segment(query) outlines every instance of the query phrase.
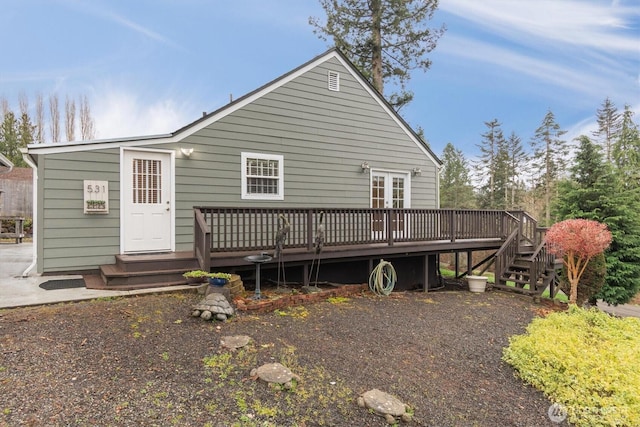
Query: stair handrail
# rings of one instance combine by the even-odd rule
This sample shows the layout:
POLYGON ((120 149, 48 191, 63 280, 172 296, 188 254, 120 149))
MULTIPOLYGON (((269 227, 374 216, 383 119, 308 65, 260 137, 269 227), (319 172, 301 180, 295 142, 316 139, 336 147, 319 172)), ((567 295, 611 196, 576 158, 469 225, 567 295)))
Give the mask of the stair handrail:
POLYGON ((494 254, 495 264, 494 280, 496 284, 502 284, 502 277, 508 266, 515 258, 518 247, 518 243, 520 232, 519 226, 510 233, 510 234, 498 251, 494 254))
POLYGON ((193 209, 194 213, 194 229, 193 252, 200 266, 200 269, 206 271, 210 271, 211 263, 211 229, 200 208, 196 207, 193 209))
POLYGON ((536 234, 540 241, 533 253, 529 256, 528 260, 531 266, 530 275, 530 290, 536 290, 538 281, 549 269, 548 268, 553 262, 547 248, 545 237, 546 228, 536 228, 536 234))

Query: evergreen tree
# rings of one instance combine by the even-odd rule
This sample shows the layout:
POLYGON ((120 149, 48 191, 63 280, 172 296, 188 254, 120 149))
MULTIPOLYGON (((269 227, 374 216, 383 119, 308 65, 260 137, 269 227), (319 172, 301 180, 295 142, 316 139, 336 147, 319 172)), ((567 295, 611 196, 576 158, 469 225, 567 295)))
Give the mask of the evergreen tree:
POLYGON ((611 304, 625 303, 640 290, 640 194, 638 188, 629 188, 624 186, 619 174, 608 164, 603 161, 602 154, 599 146, 595 144, 586 136, 580 136, 574 165, 571 169, 571 179, 563 182, 557 205, 557 212, 560 218, 582 218, 595 220, 606 224, 613 236, 613 241, 605 254, 607 269, 605 284, 596 296, 611 304))
POLYGON ((505 188, 505 208, 510 209, 520 207, 523 189, 521 175, 527 164, 528 157, 522 145, 521 139, 513 131, 506 141, 506 150, 508 157, 507 171, 508 173, 508 184, 505 188))
POLYGON ((508 163, 508 157, 505 150, 506 144, 499 120, 495 119, 484 123, 488 130, 482 136, 482 141, 476 145, 480 150, 480 154, 478 162, 476 162, 476 172, 482 183, 479 189, 478 201, 481 208, 488 209, 500 209, 505 207, 503 198, 506 174, 505 169, 508 163))
POLYGON ((30 144, 34 142, 35 136, 36 126, 32 124, 30 117, 27 113, 22 113, 19 120, 18 125, 18 144, 19 148, 26 148, 30 144))
POLYGON ((9 110, 4 115, 3 121, 0 125, 0 153, 2 153, 17 167, 22 167, 26 166, 19 149, 20 149, 21 145, 19 128, 19 124, 13 112, 9 110))
POLYGON ((621 126, 618 139, 614 142, 612 152, 613 162, 619 171, 626 186, 636 187, 640 187, 640 133, 638 129, 638 125, 633 121, 633 113, 629 105, 625 105, 624 113, 622 113, 621 126))
POLYGON ((549 225, 552 223, 551 216, 551 211, 552 197, 558 181, 561 177, 566 165, 566 159, 568 152, 566 141, 562 140, 560 137, 566 133, 555 120, 554 114, 549 110, 546 114, 541 124, 536 130, 531 142, 533 150, 532 163, 536 185, 542 189, 545 215, 545 225, 549 225))
POLYGON ((450 142, 445 147, 442 154, 443 166, 441 171, 440 186, 440 204, 441 208, 453 208, 470 209, 475 208, 475 198, 469 174, 467 161, 464 156, 461 150, 456 149, 450 142))
POLYGON ((314 32, 325 41, 329 37, 333 39, 333 44, 351 60, 382 95, 385 83, 392 82, 400 86, 400 92, 392 94, 386 98, 397 111, 412 100, 414 94, 406 89, 406 85, 410 79, 410 72, 415 69, 428 70, 432 62, 425 56, 434 49, 439 38, 445 32, 444 27, 434 30, 427 26, 438 6, 438 0, 319 0, 327 15, 326 24, 321 24, 317 18, 310 18, 309 23, 315 28, 314 32))
POLYGON ((609 164, 612 160, 612 150, 614 142, 619 138, 621 127, 620 115, 613 102, 607 97, 601 106, 603 107, 597 110, 597 116, 598 130, 594 131, 593 134, 598 140, 605 152, 605 158, 609 164))

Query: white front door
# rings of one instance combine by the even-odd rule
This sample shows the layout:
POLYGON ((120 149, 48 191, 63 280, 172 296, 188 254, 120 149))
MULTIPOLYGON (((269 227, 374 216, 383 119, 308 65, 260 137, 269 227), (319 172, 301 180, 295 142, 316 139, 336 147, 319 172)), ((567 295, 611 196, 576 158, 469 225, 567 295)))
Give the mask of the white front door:
MULTIPOLYGON (((402 209, 410 207, 408 183, 409 179, 407 173, 376 171, 371 171, 371 208, 385 208, 402 209)), ((375 238, 386 238, 387 225, 386 220, 387 216, 382 213, 374 213, 372 220, 372 228, 375 238)), ((403 237, 407 231, 407 226, 404 215, 396 213, 391 214, 392 228, 394 237, 403 237)))
POLYGON ((121 198, 122 210, 122 248, 124 253, 157 252, 173 251, 172 202, 172 153, 151 151, 122 149, 122 156, 123 165, 122 172, 121 198))

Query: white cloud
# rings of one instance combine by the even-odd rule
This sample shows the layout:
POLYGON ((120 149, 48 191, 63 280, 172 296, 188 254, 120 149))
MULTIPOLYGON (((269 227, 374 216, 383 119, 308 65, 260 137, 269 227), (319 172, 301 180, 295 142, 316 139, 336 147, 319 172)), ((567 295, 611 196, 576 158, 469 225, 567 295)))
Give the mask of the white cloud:
POLYGON ((577 0, 487 0, 479 1, 457 0, 443 0, 440 5, 441 9, 482 26, 490 28, 492 32, 514 39, 526 44, 538 43, 542 40, 549 43, 561 43, 637 55, 639 47, 637 34, 631 31, 627 34, 620 31, 631 28, 631 17, 640 15, 640 6, 622 6, 601 1, 577 0))
POLYGON ((105 90, 101 93, 97 93, 92 101, 92 114, 94 118, 97 131, 96 138, 101 139, 153 135, 171 133, 193 121, 197 118, 187 106, 170 98, 158 99, 149 102, 133 92, 120 89, 110 89, 105 90))
MULTIPOLYGON (((567 90, 582 97, 585 102, 601 102, 606 95, 616 99, 621 99, 625 96, 629 96, 628 88, 633 79, 623 70, 613 66, 607 66, 606 61, 592 62, 578 66, 543 56, 539 57, 526 51, 517 51, 506 47, 479 41, 463 36, 450 35, 442 42, 443 54, 456 56, 480 63, 488 64, 493 67, 491 72, 498 75, 502 73, 517 78, 527 77, 529 79, 567 90)), ((531 86, 532 81, 528 81, 526 86, 531 86)))
POLYGON ((113 4, 109 4, 109 7, 97 2, 82 2, 72 1, 67 3, 68 5, 82 10, 90 14, 106 20, 114 22, 119 25, 158 42, 175 48, 182 49, 178 44, 164 36, 158 32, 151 29, 131 20, 112 10, 113 4))
POLYGON ((478 63, 492 65, 491 72, 497 75, 508 73, 514 79, 522 78, 552 85, 556 90, 547 92, 547 96, 555 102, 582 104, 600 102, 608 96, 621 102, 633 102, 640 97, 640 85, 637 80, 638 60, 640 56, 640 38, 633 28, 633 22, 640 19, 640 2, 633 7, 611 4, 598 0, 488 0, 478 1, 456 0, 443 0, 440 5, 441 10, 473 23, 470 32, 463 34, 447 33, 441 41, 439 48, 442 54, 456 56, 478 63), (477 41, 477 31, 490 33, 491 37, 481 37, 484 41, 477 41))

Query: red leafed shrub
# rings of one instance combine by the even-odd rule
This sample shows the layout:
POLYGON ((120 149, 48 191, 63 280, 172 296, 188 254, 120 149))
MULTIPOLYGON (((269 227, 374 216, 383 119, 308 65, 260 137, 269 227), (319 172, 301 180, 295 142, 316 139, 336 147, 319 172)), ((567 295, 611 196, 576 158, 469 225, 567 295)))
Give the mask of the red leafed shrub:
POLYGON ((579 219, 568 219, 555 224, 546 232, 546 243, 551 253, 562 258, 567 270, 567 276, 571 286, 569 302, 575 304, 577 297, 577 289, 580 278, 591 258, 603 252, 611 244, 612 236, 606 225, 593 220, 579 219))

